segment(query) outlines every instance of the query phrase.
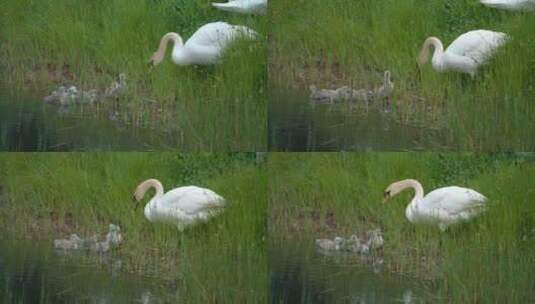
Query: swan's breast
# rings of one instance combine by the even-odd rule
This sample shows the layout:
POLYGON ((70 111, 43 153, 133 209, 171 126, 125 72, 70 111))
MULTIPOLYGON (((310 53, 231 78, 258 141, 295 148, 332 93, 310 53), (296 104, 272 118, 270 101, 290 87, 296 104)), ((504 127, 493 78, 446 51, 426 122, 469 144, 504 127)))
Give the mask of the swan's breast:
POLYGON ((418 202, 416 201, 412 201, 407 207, 405 211, 406 218, 412 223, 417 223, 421 222, 420 211, 418 207, 418 202))
POLYGON ((192 57, 187 47, 180 47, 173 50, 172 57, 173 62, 178 65, 188 65, 193 64, 192 57))

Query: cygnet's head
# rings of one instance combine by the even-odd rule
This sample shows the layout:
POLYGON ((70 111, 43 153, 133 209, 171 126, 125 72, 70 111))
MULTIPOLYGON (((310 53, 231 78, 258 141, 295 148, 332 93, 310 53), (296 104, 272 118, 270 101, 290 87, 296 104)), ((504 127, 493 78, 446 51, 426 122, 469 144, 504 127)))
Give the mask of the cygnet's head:
POLYGON ((76 87, 74 86, 72 86, 66 91, 70 94, 77 94, 78 91, 76 87))
POLYGON ((110 224, 109 227, 109 231, 112 232, 120 232, 120 227, 116 225, 112 224, 110 224))

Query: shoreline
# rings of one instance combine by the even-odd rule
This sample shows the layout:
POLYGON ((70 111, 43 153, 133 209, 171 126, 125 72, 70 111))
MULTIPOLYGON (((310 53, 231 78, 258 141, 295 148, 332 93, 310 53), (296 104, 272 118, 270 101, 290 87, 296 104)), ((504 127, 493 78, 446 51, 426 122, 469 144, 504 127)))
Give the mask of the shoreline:
POLYGON ((67 238, 72 232, 84 237, 95 234, 104 235, 110 222, 120 226, 123 240, 119 247, 111 249, 107 254, 122 258, 121 274, 156 275, 162 279, 175 281, 185 296, 206 301, 205 297, 226 299, 229 303, 248 298, 252 303, 266 298, 265 277, 256 275, 265 271, 264 239, 266 231, 263 225, 265 213, 265 177, 262 171, 264 164, 257 164, 254 153, 219 154, 135 153, 12 153, 0 155, 2 198, 0 202, 0 226, 6 235, 42 242, 53 250, 53 240, 67 238), (220 216, 181 232, 173 225, 148 222, 141 208, 135 209, 131 199, 133 189, 144 178, 152 177, 160 179, 167 190, 180 186, 197 185, 212 189, 227 200, 228 206, 220 216), (32 184, 31 190, 24 188, 25 184, 32 184), (206 285, 198 286, 198 280, 204 281, 206 285), (207 289, 201 293, 199 287, 207 289), (237 267, 242 270, 232 272, 237 267))
POLYGON ((332 239, 336 236, 346 237, 373 229, 382 229, 384 241, 381 253, 385 272, 416 279, 437 286, 436 294, 455 302, 477 302, 485 298, 511 300, 509 291, 514 292, 518 301, 526 300, 533 296, 527 291, 534 275, 524 271, 533 265, 533 251, 527 248, 535 242, 535 236, 530 226, 520 224, 529 222, 535 205, 531 204, 533 191, 525 192, 527 186, 535 175, 535 166, 532 155, 526 158, 507 154, 417 153, 340 153, 336 154, 322 153, 292 153, 291 157, 274 154, 270 162, 271 181, 270 190, 270 242, 277 244, 289 243, 311 247, 316 239, 326 238, 332 239), (406 219, 405 210, 414 195, 410 190, 405 192, 388 203, 381 204, 383 191, 388 184, 406 178, 415 178, 421 181, 427 191, 450 185, 464 186, 479 191, 489 198, 488 210, 472 221, 452 226, 442 233, 438 227, 412 224, 406 219), (491 291, 483 286, 498 284, 498 281, 508 287, 491 291))

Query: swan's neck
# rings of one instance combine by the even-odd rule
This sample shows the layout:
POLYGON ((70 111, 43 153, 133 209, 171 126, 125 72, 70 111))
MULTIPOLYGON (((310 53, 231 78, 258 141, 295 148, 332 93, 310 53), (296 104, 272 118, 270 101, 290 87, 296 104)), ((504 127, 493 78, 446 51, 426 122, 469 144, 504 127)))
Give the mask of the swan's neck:
POLYGON ((419 61, 421 65, 428 61, 429 54, 431 50, 431 47, 433 47, 432 64, 435 69, 441 69, 443 63, 444 57, 444 48, 442 42, 438 38, 434 37, 428 37, 425 41, 421 51, 419 61))
POLYGON ((138 190, 142 198, 149 189, 154 188, 155 190, 155 195, 151 199, 146 205, 144 209, 144 213, 146 218, 150 221, 152 220, 152 216, 155 209, 155 205, 159 198, 160 198, 164 195, 164 191, 163 186, 158 180, 154 179, 148 179, 138 186, 138 190))
POLYGON ((160 47, 158 52, 163 51, 162 55, 161 53, 162 59, 165 52, 166 46, 168 41, 174 41, 174 46, 172 52, 172 59, 175 64, 184 66, 185 65, 189 65, 193 63, 193 59, 190 52, 189 48, 185 47, 182 38, 176 33, 167 33, 162 39, 160 43, 160 47))
POLYGON ((408 179, 403 181, 399 182, 399 185, 401 189, 405 189, 410 188, 414 189, 415 193, 414 197, 408 205, 406 209, 406 217, 410 220, 408 221, 414 222, 415 220, 415 211, 418 207, 419 202, 423 199, 424 195, 424 191, 422 185, 417 181, 413 179, 408 179))
POLYGON ((155 64, 156 64, 160 63, 163 59, 165 54, 168 43, 171 41, 174 43, 173 52, 173 54, 177 52, 179 50, 184 46, 183 40, 179 34, 172 32, 166 34, 161 38, 158 50, 157 51, 154 55, 155 64))

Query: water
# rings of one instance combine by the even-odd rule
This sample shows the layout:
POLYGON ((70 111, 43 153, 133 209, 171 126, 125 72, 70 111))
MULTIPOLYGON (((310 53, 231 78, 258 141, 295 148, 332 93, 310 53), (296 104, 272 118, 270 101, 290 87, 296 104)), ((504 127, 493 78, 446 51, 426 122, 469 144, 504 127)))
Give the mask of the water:
POLYGON ((368 151, 395 151, 433 149, 445 149, 446 145, 445 137, 437 131, 423 129, 399 124, 394 121, 382 111, 376 110, 371 110, 364 114, 364 109, 351 111, 348 104, 326 105, 311 105, 307 95, 284 92, 274 92, 270 98, 269 109, 269 147, 271 151, 336 151, 345 150, 368 151))
POLYGON ((383 273, 377 258, 373 260, 365 260, 355 255, 325 255, 318 253, 312 241, 306 244, 300 244, 288 242, 270 246, 268 253, 270 275, 271 303, 357 303, 362 304, 385 303, 418 303, 423 302, 423 288, 401 277, 383 273))
POLYGON ((95 115, 94 110, 80 106, 62 107, 46 104, 35 97, 15 97, 7 92, 0 90, 0 151, 80 151, 89 150, 93 151, 112 150, 134 150, 139 151, 171 149, 176 143, 171 142, 172 136, 162 133, 158 134, 147 130, 123 126, 105 117, 97 117, 102 115, 95 115))
POLYGON ((31 244, 27 242, 0 240, 0 302, 5 303, 142 303, 159 303, 178 302, 178 292, 172 284, 163 282, 159 279, 147 277, 138 277, 121 273, 121 260, 113 255, 93 256, 83 253, 68 255, 53 250, 51 244, 31 244))

